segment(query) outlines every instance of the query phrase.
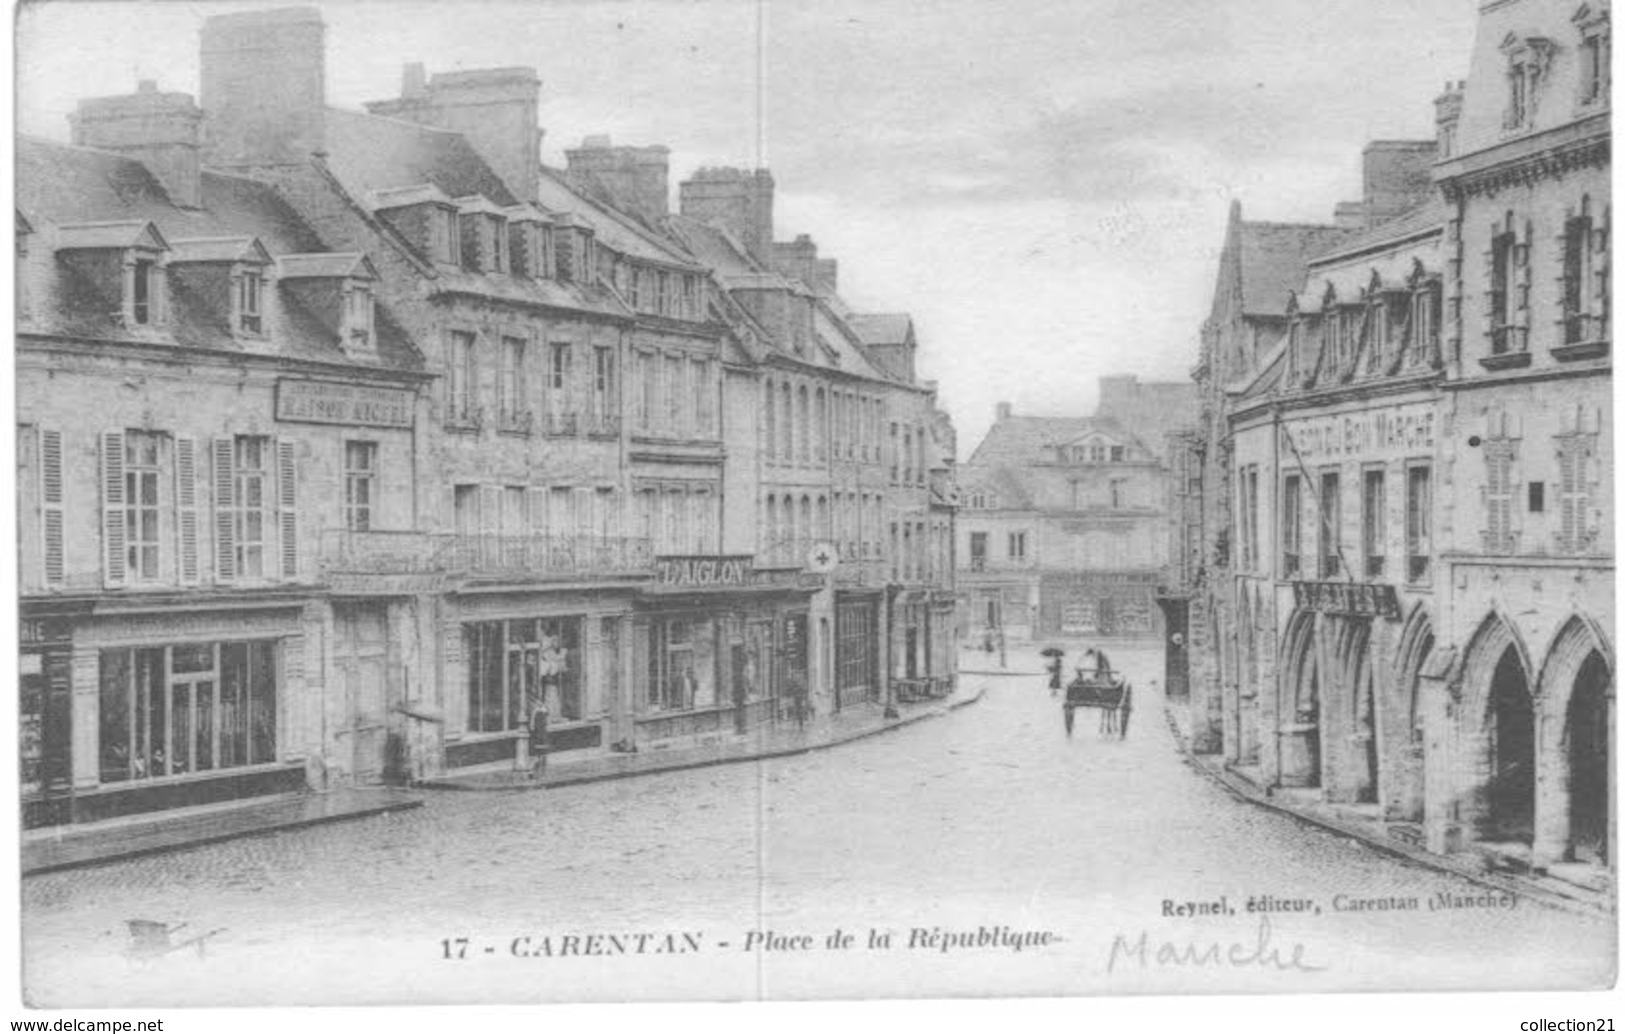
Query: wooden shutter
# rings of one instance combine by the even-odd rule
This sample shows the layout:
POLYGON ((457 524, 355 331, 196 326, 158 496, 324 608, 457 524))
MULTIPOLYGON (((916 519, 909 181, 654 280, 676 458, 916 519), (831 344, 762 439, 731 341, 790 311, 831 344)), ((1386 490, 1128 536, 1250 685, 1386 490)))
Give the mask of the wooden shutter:
POLYGON ((197 442, 190 437, 176 437, 175 442, 175 486, 177 541, 179 581, 185 585, 197 585, 200 579, 199 544, 200 532, 197 499, 197 442))
POLYGON ((127 565, 124 460, 126 455, 123 432, 104 432, 101 438, 103 552, 104 556, 104 584, 110 588, 126 585, 126 569, 127 565))
POLYGON ((215 523, 216 580, 229 581, 236 577, 234 528, 234 473, 233 438, 226 437, 213 440, 213 471, 215 523))
POLYGON ((62 451, 62 436, 60 431, 40 430, 40 459, 42 516, 43 576, 46 585, 61 585, 64 581, 64 525, 62 451))
POLYGON ((298 551, 296 471, 295 443, 287 440, 278 440, 276 444, 281 550, 281 573, 284 578, 295 579, 299 573, 298 551))
POLYGON ((548 529, 547 501, 548 497, 548 489, 544 486, 531 486, 528 490, 529 516, 529 532, 533 535, 544 535, 548 529))

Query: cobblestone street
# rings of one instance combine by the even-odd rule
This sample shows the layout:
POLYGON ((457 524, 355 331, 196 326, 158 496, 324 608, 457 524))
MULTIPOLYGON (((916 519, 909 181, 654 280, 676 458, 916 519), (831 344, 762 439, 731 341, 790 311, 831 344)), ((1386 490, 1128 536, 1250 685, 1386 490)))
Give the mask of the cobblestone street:
POLYGON ((299 1001, 785 997, 898 993, 950 994, 966 986, 1032 994, 1124 990, 1400 988, 1405 958, 1426 959, 1417 987, 1520 987, 1605 981, 1609 926, 1529 905, 1430 911, 1435 894, 1482 895, 1481 889, 1238 802, 1182 764, 1162 717, 1151 656, 1113 655, 1137 683, 1140 706, 1126 742, 1099 740, 1087 712, 1069 741, 1056 703, 1038 675, 992 677, 981 703, 892 733, 810 755, 539 792, 433 794, 424 809, 29 879, 22 886, 30 998, 40 1004, 287 1001, 290 987, 299 1001), (564 934, 695 934, 700 951, 617 960, 558 956, 564 934), (1250 953, 1263 936, 1285 962, 1298 944, 1309 972, 1258 965, 1158 966, 1156 946, 1242 942, 1250 953), (186 951, 139 964, 126 958, 125 919, 189 924, 176 939, 216 931, 203 958, 186 951), (979 926, 1050 932, 1060 940, 1044 947, 908 948, 911 928, 975 931, 979 926), (742 939, 751 930, 814 938, 812 950, 745 951, 742 939), (1225 896, 1237 915, 1165 918, 1164 900, 1206 902, 1225 896), (1308 913, 1276 912, 1265 931, 1245 903, 1262 896, 1310 902, 1308 913), (1339 912, 1351 899, 1418 898, 1418 911, 1339 912), (515 958, 515 938, 553 947, 554 957, 515 958), (823 941, 838 928, 856 936, 849 950, 827 951, 823 941), (1119 935, 1131 946, 1148 933, 1147 958, 1112 948, 1119 935), (444 939, 468 938, 467 959, 447 959, 444 939), (893 931, 890 951, 868 947, 869 929, 893 931))

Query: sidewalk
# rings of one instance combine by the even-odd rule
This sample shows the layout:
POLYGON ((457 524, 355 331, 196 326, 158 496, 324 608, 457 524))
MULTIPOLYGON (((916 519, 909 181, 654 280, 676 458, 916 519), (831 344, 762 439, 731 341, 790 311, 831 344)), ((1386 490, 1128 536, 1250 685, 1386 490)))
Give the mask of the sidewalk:
MULTIPOLYGON (((22 838, 22 874, 32 875, 111 862, 220 841, 421 807, 425 801, 420 793, 386 786, 317 792, 303 792, 140 815, 94 823, 25 832, 22 838)), ((803 729, 775 727, 707 746, 648 750, 554 763, 539 781, 508 768, 445 776, 423 783, 417 789, 493 791, 559 787, 723 764, 808 753, 869 737, 942 715, 979 701, 986 686, 978 679, 967 686, 962 679, 959 690, 940 700, 898 705, 899 718, 885 719, 879 705, 860 705, 833 716, 813 719, 803 729)))
POLYGON ((1460 877, 1486 887, 1553 908, 1592 918, 1612 920, 1616 910, 1611 895, 1555 876, 1487 871, 1477 855, 1439 855, 1421 848, 1412 825, 1385 822, 1360 806, 1332 804, 1308 795, 1264 787, 1226 764, 1221 756, 1193 753, 1189 748, 1189 715, 1183 706, 1165 702, 1164 711, 1170 732, 1189 765, 1240 799, 1333 833, 1360 841, 1371 848, 1409 862, 1460 877))
POLYGON ((420 807, 422 798, 402 790, 380 787, 277 795, 248 802, 230 802, 159 813, 149 813, 90 824, 29 831, 22 835, 21 874, 30 875, 120 860, 219 841, 420 807))
POLYGON ((968 687, 962 678, 960 687, 947 697, 932 701, 897 704, 898 718, 886 719, 879 704, 864 704, 809 721, 804 728, 764 725, 743 735, 728 735, 720 742, 697 746, 642 750, 631 754, 606 754, 574 761, 552 760, 538 779, 532 779, 529 772, 504 767, 440 776, 419 785, 426 789, 461 791, 517 791, 570 786, 696 768, 805 754, 887 732, 944 714, 979 701, 986 687, 978 681, 968 687))

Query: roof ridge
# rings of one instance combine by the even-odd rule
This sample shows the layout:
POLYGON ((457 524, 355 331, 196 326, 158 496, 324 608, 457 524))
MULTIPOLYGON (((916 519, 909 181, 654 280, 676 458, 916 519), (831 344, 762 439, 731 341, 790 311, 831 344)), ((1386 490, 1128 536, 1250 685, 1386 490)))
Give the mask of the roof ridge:
POLYGON ((357 111, 328 104, 325 111, 372 120, 410 128, 442 136, 466 138, 466 134, 458 130, 453 130, 389 116, 381 115, 366 111, 357 111))

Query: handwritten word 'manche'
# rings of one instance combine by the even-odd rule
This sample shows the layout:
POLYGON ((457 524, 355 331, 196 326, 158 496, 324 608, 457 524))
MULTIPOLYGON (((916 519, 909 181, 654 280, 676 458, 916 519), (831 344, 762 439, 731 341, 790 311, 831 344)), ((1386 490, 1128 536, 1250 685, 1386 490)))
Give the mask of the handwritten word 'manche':
POLYGON ((1322 972, 1326 967, 1311 965, 1305 958, 1305 946, 1298 942, 1291 942, 1288 956, 1283 959, 1283 948, 1271 945, 1272 930, 1267 916, 1261 916, 1254 941, 1165 942, 1153 947, 1148 933, 1143 931, 1134 939, 1122 934, 1116 935, 1110 948, 1107 966, 1108 975, 1114 971, 1119 959, 1138 962, 1141 970, 1153 966, 1259 968, 1301 972, 1322 972))

